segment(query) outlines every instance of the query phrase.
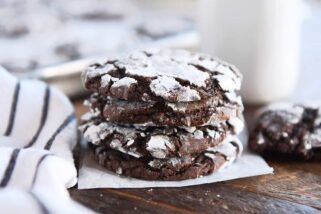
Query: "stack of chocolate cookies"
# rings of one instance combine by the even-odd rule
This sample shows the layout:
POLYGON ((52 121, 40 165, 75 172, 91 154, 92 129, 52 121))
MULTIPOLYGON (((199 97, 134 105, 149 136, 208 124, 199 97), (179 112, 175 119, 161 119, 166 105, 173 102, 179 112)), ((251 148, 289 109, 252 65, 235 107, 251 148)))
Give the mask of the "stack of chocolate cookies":
POLYGON ((86 88, 94 92, 85 103, 91 111, 83 116, 83 124, 80 128, 85 138, 89 143, 97 162, 115 173, 137 178, 151 180, 179 180, 195 178, 210 174, 231 164, 242 153, 242 145, 236 135, 243 129, 242 102, 240 97, 236 95, 236 91, 240 89, 242 76, 235 67, 210 56, 179 50, 150 50, 135 52, 117 59, 110 59, 102 63, 95 63, 83 72, 82 80, 86 88))

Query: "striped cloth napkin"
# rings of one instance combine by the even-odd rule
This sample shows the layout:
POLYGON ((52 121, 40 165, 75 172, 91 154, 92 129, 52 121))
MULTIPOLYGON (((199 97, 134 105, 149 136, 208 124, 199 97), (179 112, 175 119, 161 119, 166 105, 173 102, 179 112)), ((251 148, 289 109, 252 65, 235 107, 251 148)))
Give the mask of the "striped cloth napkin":
POLYGON ((0 66, 0 213, 92 213, 87 209, 71 200, 66 189, 73 186, 77 183, 77 172, 73 161, 72 150, 77 141, 77 123, 73 107, 64 94, 40 81, 34 80, 18 80, 0 66))

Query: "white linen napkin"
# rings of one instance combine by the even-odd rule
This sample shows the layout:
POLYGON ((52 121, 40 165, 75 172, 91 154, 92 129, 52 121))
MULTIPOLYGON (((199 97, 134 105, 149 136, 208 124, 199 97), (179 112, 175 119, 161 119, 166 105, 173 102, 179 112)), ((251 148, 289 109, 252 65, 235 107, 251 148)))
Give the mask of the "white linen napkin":
POLYGON ((0 213, 88 213, 92 212, 71 200, 66 189, 73 186, 77 183, 77 174, 72 155, 72 150, 77 141, 77 123, 73 107, 67 97, 59 91, 38 80, 18 80, 6 71, 0 65, 0 213))

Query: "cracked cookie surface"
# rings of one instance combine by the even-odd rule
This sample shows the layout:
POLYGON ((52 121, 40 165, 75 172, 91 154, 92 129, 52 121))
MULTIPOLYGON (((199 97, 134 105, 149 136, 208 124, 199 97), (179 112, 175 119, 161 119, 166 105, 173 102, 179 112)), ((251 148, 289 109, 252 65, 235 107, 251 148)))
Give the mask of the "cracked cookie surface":
POLYGON ((174 103, 177 102, 188 102, 197 101, 215 96, 219 93, 233 93, 240 88, 242 76, 235 67, 215 58, 209 56, 182 50, 150 50, 146 51, 138 51, 117 59, 110 59, 103 63, 97 63, 90 66, 83 72, 82 77, 85 87, 90 90, 98 93, 102 95, 107 95, 116 98, 132 101, 165 101, 174 103))
POLYGON ((105 96, 94 94, 86 103, 91 110, 95 111, 107 120, 107 121, 120 124, 130 124, 156 126, 201 126, 214 124, 227 121, 235 128, 235 133, 238 133, 243 127, 243 115, 242 117, 243 106, 241 100, 237 103, 230 104, 232 103, 225 102, 218 97, 213 97, 206 100, 183 103, 150 102, 126 101, 117 99, 113 99, 105 96))
POLYGON ((275 104, 263 110, 258 119, 254 129, 251 134, 249 140, 249 147, 253 151, 267 155, 274 154, 284 155, 295 158, 309 159, 321 154, 321 106, 304 104, 275 104))
POLYGON ((94 118, 83 124, 80 129, 85 139, 89 142, 95 145, 107 147, 137 158, 146 157, 151 157, 161 159, 197 154, 211 147, 213 147, 221 143, 233 132, 231 126, 225 123, 218 124, 215 126, 211 125, 200 127, 179 127, 171 128, 167 127, 135 126, 132 125, 124 126, 113 123, 107 122, 100 118, 94 118))
POLYGON ((104 146, 91 146, 93 151, 93 155, 97 162, 109 170, 121 175, 148 180, 183 180, 196 178, 207 175, 224 168, 232 163, 239 155, 242 151, 242 145, 236 138, 232 137, 229 140, 215 147, 210 148, 196 155, 192 155, 180 157, 176 157, 165 159, 165 160, 146 157, 137 158, 109 148, 104 146))

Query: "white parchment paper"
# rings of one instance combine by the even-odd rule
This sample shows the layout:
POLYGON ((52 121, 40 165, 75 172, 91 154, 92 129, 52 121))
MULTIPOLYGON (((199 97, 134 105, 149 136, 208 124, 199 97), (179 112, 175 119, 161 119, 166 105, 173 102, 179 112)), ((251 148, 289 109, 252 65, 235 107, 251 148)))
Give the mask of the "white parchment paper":
POLYGON ((196 185, 216 182, 261 175, 273 173, 273 168, 269 167, 265 161, 259 156, 248 151, 246 144, 247 135, 244 133, 240 137, 244 146, 244 150, 242 156, 239 158, 232 164, 228 167, 210 175, 199 178, 182 181, 148 181, 120 176, 105 169, 94 161, 89 154, 89 152, 84 153, 79 172, 78 189, 108 188, 139 188, 162 187, 179 187, 196 185))

